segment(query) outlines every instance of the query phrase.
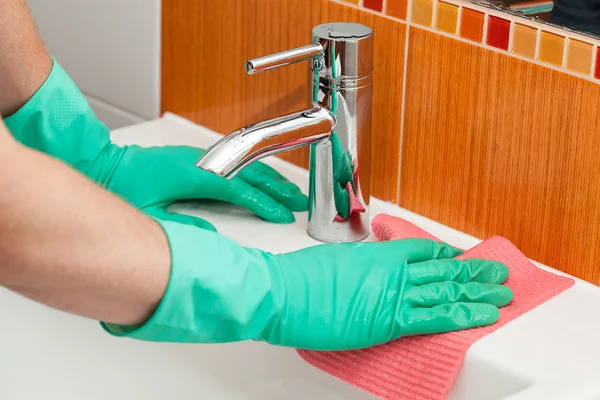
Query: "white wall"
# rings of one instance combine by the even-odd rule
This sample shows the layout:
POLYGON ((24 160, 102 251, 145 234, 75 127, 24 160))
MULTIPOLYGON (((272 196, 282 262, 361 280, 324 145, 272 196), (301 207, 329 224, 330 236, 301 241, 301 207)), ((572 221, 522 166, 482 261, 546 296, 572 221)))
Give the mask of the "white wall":
POLYGON ((27 0, 41 35, 51 53, 69 74, 88 98, 97 115, 112 128, 119 127, 158 117, 160 110, 160 0, 27 0))

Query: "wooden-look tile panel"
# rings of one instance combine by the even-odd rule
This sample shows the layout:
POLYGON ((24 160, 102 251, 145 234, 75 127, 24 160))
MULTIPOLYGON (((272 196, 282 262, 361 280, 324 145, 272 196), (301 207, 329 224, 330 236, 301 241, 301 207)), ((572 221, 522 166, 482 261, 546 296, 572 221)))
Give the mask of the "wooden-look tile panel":
POLYGON ((406 97, 406 108, 401 179, 400 205, 418 213, 481 238, 499 235, 509 238, 529 257, 600 285, 600 264, 596 261, 600 255, 600 114, 598 108, 600 85, 476 46, 411 27, 406 97))
MULTIPOLYGON (((309 107, 310 92, 308 64, 303 63, 253 76, 245 74, 244 63, 247 59, 310 43, 312 27, 325 22, 349 21, 363 23, 376 30, 374 106, 372 188, 372 195, 395 202, 398 185, 398 174, 404 55, 405 24, 365 11, 326 0, 170 0, 163 3, 162 62, 162 111, 170 111, 222 133, 227 133, 244 125, 309 107)), ((281 156, 299 165, 307 167, 308 150, 303 149, 281 156)))

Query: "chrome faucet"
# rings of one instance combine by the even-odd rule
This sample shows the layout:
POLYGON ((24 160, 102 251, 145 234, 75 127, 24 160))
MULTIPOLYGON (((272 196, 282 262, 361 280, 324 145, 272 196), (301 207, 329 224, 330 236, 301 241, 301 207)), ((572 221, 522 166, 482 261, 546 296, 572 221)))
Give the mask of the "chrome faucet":
POLYGON ((243 168, 251 163, 264 157, 310 144, 309 193, 308 234, 314 238, 324 242, 353 242, 365 239, 369 234, 370 177, 371 168, 372 81, 374 51, 373 32, 368 26, 352 23, 327 23, 313 28, 311 45, 247 61, 245 70, 250 74, 254 74, 305 60, 310 60, 313 81, 312 100, 313 108, 303 111, 244 127, 224 137, 208 149, 195 166, 230 179, 243 168))

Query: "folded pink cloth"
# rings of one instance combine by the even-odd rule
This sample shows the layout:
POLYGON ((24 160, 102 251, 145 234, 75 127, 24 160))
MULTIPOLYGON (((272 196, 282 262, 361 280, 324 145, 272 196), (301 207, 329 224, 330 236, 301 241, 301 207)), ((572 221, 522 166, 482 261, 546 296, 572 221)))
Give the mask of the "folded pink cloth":
MULTIPOLYGON (((384 399, 441 400, 447 397, 469 347, 476 341, 572 286, 575 280, 545 271, 535 266, 509 241, 501 237, 493 237, 468 251, 458 258, 479 258, 500 261, 511 270, 506 284, 514 291, 514 300, 510 305, 501 309, 499 321, 491 326, 442 334, 407 337, 383 345, 357 351, 324 352, 297 350, 301 357, 312 365, 338 378, 384 399)), ((379 240, 399 240, 409 238, 426 238, 439 240, 411 223, 396 217, 382 214, 375 217, 372 223, 373 232, 379 240)))

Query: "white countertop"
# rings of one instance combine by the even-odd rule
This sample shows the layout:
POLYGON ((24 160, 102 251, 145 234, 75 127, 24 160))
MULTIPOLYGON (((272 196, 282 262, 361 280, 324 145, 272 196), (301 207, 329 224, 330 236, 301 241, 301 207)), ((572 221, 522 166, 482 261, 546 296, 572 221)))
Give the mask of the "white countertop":
MULTIPOLYGON (((291 349, 250 342, 221 345, 161 344, 114 338, 103 332, 98 323, 47 308, 0 288, 0 400, 169 399, 343 399, 362 400, 375 398, 308 365, 291 349)), ((523 400, 552 399, 585 400, 600 399, 600 288, 578 280, 573 287, 475 343, 469 351, 451 394, 450 399, 472 400, 523 400)), ((247 246, 253 246, 276 252, 284 252, 316 244, 306 233, 307 213, 296 213, 297 221, 294 225, 273 225, 259 219, 244 210, 223 204, 190 204, 177 205, 177 210, 207 219, 222 233, 247 246)), ((136 143, 144 146, 185 144, 206 148, 219 137, 215 133, 167 113, 163 118, 114 131, 113 140, 120 144, 136 143)), ((392 205, 375 199, 372 203, 371 216, 383 212, 405 218, 451 244, 466 249, 481 241, 392 205)), ((306 191, 308 185, 307 172, 278 159, 265 160, 306 191)), ((542 268, 557 272, 537 263, 542 268)))

